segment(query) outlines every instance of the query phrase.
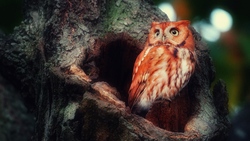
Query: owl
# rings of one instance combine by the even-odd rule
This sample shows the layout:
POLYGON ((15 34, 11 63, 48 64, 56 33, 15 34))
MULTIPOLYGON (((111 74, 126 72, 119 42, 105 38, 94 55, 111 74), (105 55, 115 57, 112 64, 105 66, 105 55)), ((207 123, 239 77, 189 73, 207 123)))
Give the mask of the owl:
POLYGON ((132 81, 129 89, 128 104, 131 109, 132 113, 138 114, 144 116, 150 108, 155 100, 165 99, 170 101, 174 99, 182 89, 188 82, 195 69, 196 59, 195 48, 195 44, 193 36, 191 31, 189 27, 190 22, 186 20, 174 22, 154 22, 151 24, 151 28, 144 48, 138 56, 135 61, 133 70, 132 81))

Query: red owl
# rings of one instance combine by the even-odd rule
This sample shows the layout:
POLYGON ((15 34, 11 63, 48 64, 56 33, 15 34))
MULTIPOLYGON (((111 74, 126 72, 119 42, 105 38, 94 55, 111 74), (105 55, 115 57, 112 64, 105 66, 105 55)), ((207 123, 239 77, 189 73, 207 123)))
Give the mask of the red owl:
POLYGON ((173 100, 177 96, 180 91, 188 82, 195 69, 196 60, 195 47, 194 39, 191 31, 189 27, 190 22, 185 20, 181 21, 173 22, 153 22, 144 48, 137 58, 134 65, 133 71, 132 82, 129 91, 129 96, 128 103, 133 113, 141 115, 145 115, 155 100, 160 99, 173 100))

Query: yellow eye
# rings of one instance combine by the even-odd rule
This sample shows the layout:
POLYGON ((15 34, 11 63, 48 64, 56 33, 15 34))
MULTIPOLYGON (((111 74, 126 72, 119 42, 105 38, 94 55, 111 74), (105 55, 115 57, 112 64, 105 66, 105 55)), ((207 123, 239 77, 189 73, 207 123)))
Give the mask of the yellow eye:
POLYGON ((178 36, 179 32, 176 28, 172 28, 170 31, 170 33, 174 36, 178 36))
POLYGON ((160 30, 156 29, 155 32, 154 36, 155 34, 155 38, 156 37, 160 35, 160 30))

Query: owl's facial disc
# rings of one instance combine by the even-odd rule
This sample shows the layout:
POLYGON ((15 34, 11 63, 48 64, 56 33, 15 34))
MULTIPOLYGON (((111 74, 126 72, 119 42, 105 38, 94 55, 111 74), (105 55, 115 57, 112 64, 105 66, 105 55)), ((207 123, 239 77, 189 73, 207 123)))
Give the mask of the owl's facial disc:
POLYGON ((174 45, 178 43, 176 43, 176 39, 179 35, 180 37, 180 33, 178 28, 172 26, 168 26, 170 27, 167 27, 164 31, 162 38, 162 42, 163 44, 168 46, 172 44, 174 45))
POLYGON ((159 36, 160 34, 160 30, 159 29, 155 29, 155 31, 153 32, 155 32, 154 36, 155 38, 159 36))
POLYGON ((175 28, 171 28, 169 32, 170 32, 170 34, 174 36, 178 36, 179 35, 179 31, 175 28))

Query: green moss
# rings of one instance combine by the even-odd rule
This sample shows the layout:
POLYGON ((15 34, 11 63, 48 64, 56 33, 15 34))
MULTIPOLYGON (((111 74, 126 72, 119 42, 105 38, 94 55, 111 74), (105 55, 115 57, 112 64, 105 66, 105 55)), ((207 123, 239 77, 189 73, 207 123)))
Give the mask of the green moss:
POLYGON ((104 14, 104 30, 106 30, 106 32, 113 32, 114 28, 112 27, 116 27, 119 31, 119 29, 122 30, 124 29, 124 26, 129 27, 127 26, 131 26, 131 24, 128 20, 126 23, 126 20, 130 19, 133 14, 133 10, 131 6, 130 8, 130 4, 125 4, 124 2, 120 1, 110 0, 112 1, 108 1, 105 8, 106 8, 106 12, 104 14))

